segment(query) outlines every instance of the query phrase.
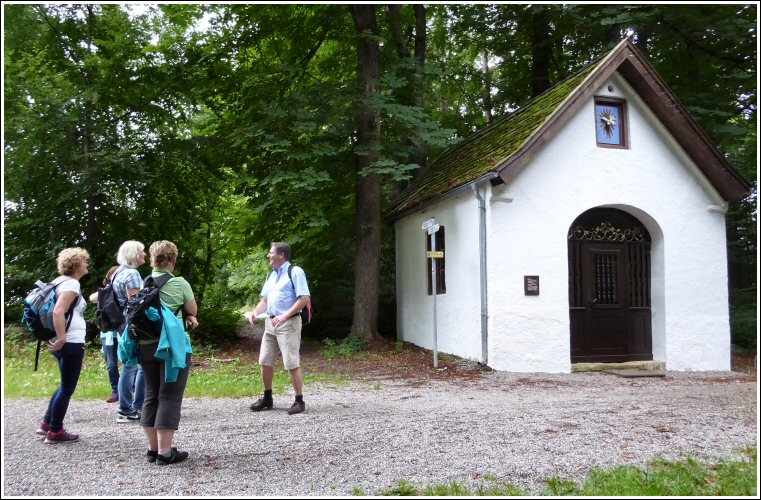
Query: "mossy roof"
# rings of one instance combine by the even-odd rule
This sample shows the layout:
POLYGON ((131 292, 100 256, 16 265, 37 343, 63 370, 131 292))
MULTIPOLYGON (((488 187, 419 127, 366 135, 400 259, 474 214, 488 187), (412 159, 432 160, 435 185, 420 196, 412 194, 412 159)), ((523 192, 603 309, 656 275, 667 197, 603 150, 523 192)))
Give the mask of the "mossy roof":
POLYGON ((480 131, 442 152, 394 202, 389 217, 401 213, 460 186, 467 184, 493 171, 509 157, 519 151, 524 144, 538 131, 545 122, 581 84, 597 66, 599 59, 579 72, 556 85, 517 110, 497 120, 480 131))
POLYGON ((725 200, 730 201, 742 199, 750 188, 750 183, 729 165, 723 154, 719 152, 682 104, 630 41, 626 39, 604 56, 594 61, 574 75, 559 83, 514 112, 503 117, 443 152, 392 203, 387 219, 393 221, 417 210, 423 205, 487 176, 494 175, 494 182, 507 182, 523 167, 546 135, 550 136, 598 86, 617 70, 647 104, 725 200))

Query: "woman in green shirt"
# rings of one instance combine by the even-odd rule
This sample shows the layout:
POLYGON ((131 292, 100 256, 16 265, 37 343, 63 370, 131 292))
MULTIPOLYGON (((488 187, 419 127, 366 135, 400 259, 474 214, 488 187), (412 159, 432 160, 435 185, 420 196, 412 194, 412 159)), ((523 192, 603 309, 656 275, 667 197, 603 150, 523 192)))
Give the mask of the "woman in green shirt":
MULTIPOLYGON (((176 382, 169 383, 165 381, 165 361, 155 357, 158 340, 154 341, 139 341, 139 351, 146 386, 144 403, 140 422, 147 437, 149 448, 147 455, 149 461, 163 465, 182 462, 188 458, 188 452, 178 450, 172 446, 174 434, 178 427, 181 414, 181 406, 190 366, 190 354, 187 354, 186 367, 180 371, 176 382)), ((183 277, 173 277, 161 287, 160 296, 161 302, 172 311, 177 311, 178 318, 182 318, 183 308, 186 323, 192 329, 197 327, 197 305, 190 285, 183 277)), ((169 241, 161 240, 153 243, 149 250, 154 279, 167 273, 171 274, 177 264, 178 250, 175 244, 169 241)))

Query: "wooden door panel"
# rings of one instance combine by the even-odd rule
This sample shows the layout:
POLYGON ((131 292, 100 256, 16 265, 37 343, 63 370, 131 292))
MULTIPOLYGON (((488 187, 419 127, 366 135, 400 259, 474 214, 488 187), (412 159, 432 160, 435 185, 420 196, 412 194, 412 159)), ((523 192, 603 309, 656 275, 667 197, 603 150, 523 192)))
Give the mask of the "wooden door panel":
POLYGON ((630 309, 628 312, 628 352, 631 360, 653 360, 652 349, 651 320, 650 308, 640 308, 638 309, 630 309))
POLYGON ((586 241, 574 238, 573 231, 569 236, 569 285, 571 362, 615 362, 652 359, 652 351, 649 286, 650 281, 649 256, 649 241, 586 241))

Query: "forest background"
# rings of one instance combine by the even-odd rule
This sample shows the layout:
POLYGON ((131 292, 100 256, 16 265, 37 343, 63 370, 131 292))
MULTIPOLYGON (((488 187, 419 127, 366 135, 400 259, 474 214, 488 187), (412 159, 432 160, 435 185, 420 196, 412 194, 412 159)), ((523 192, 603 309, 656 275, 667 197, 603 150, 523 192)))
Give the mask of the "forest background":
POLYGON ((79 245, 91 253, 90 274, 82 280, 84 291, 96 290, 123 240, 136 239, 148 245, 159 238, 174 241, 180 250, 177 272, 189 280, 197 296, 201 326, 195 338, 214 344, 233 342, 244 308, 253 306, 269 270, 265 255, 272 241, 289 241, 294 251, 292 260, 306 270, 317 315, 304 334, 341 339, 351 332, 366 340, 395 335, 394 229, 383 218, 390 201, 442 150, 519 107, 630 37, 730 162, 754 185, 746 200, 731 204, 727 217, 733 345, 755 349, 757 298, 757 4, 347 4, 17 4, 3 3, 4 322, 19 320, 23 297, 36 280, 55 277, 55 257, 62 248, 79 245))

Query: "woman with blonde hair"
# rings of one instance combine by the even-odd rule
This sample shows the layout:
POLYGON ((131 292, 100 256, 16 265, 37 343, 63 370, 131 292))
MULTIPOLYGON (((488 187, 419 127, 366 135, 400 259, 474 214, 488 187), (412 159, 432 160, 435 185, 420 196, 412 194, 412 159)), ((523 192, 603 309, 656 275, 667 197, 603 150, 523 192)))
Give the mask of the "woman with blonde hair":
MULTIPOLYGON (((189 371, 191 354, 187 352, 185 368, 179 371, 176 382, 167 382, 165 378, 165 360, 155 357, 159 340, 139 340, 138 345, 139 358, 143 366, 146 390, 141 421, 149 446, 147 453, 148 461, 164 465, 182 462, 188 458, 189 454, 172 446, 174 434, 179 425, 182 401, 189 371)), ((149 248, 152 270, 151 278, 163 284, 160 287, 160 301, 181 320, 183 315, 185 320, 192 330, 197 327, 197 305, 190 285, 183 277, 176 277, 172 274, 177 262, 178 250, 175 244, 169 241, 161 240, 153 243, 149 248)))
MULTIPOLYGON (((137 268, 145 263, 146 254, 145 247, 140 241, 128 240, 121 244, 116 256, 119 266, 114 275, 113 282, 113 287, 120 305, 125 315, 125 321, 118 330, 121 334, 126 326, 126 305, 129 298, 138 293, 142 286, 142 279, 137 268)), ((116 422, 121 423, 136 422, 140 420, 145 390, 143 367, 136 365, 122 365, 122 370, 118 386, 118 397, 119 405, 116 422)))
POLYGON ((60 276, 53 281, 56 287, 57 298, 53 312, 53 320, 56 336, 48 342, 48 347, 58 363, 61 379, 61 383, 52 395, 46 412, 36 432, 40 436, 45 436, 45 444, 53 444, 75 442, 79 440, 79 436, 66 431, 63 424, 70 400, 76 388, 81 371, 85 352, 86 325, 83 313, 86 307, 86 302, 81 296, 80 279, 88 274, 89 256, 87 250, 77 247, 63 249, 57 256, 57 268, 60 276), (67 329, 67 316, 71 316, 71 321, 67 329))

